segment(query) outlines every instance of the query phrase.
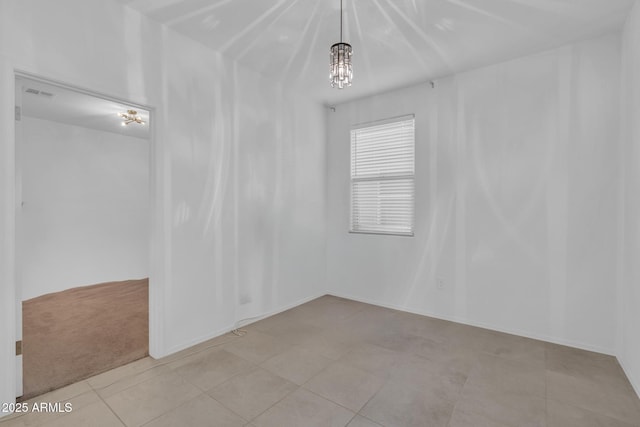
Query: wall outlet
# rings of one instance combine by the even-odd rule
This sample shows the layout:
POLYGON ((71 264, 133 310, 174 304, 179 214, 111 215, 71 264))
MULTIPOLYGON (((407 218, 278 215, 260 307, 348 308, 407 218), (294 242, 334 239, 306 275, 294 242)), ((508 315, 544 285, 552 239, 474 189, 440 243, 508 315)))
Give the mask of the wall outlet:
POLYGON ((436 286, 438 290, 443 290, 445 287, 445 279, 441 277, 438 277, 436 280, 436 286))

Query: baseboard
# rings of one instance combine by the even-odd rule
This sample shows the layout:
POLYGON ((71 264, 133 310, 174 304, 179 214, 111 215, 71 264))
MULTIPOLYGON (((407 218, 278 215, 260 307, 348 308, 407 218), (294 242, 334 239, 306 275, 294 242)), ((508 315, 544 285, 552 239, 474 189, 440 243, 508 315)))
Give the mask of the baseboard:
POLYGON ((295 302, 281 307, 262 315, 245 319, 241 319, 237 321, 234 326, 234 329, 239 327, 246 326, 264 319, 296 307, 303 304, 326 295, 326 293, 321 293, 314 296, 306 297, 295 302))
POLYGON ((334 296, 401 311, 439 319, 500 332, 524 337, 561 345, 567 346, 608 355, 615 356, 615 352, 610 349, 565 339, 522 331, 521 330, 505 328, 487 323, 479 322, 456 316, 449 316, 430 312, 422 310, 416 310, 403 306, 357 297, 350 295, 337 292, 329 292, 328 294, 334 296))
POLYGON ((313 296, 304 298, 292 303, 280 307, 259 316, 248 319, 242 319, 217 330, 172 347, 164 354, 155 358, 161 358, 166 357, 178 352, 186 349, 203 342, 227 333, 242 326, 245 326, 290 309, 323 296, 326 293, 322 293, 313 296))
POLYGON ((620 357, 616 357, 618 361, 634 390, 637 396, 640 398, 640 379, 635 377, 632 373, 632 371, 628 369, 628 365, 626 363, 624 358, 620 357))

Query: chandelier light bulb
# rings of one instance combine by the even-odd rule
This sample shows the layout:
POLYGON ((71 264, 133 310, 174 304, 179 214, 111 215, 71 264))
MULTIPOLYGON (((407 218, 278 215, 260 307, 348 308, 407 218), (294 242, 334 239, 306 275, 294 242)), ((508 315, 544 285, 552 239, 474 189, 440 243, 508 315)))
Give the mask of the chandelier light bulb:
POLYGON ((118 113, 118 116, 122 118, 123 120, 122 124, 123 126, 128 125, 135 122, 135 123, 143 125, 145 123, 139 115, 138 115, 136 110, 130 109, 125 113, 118 113))

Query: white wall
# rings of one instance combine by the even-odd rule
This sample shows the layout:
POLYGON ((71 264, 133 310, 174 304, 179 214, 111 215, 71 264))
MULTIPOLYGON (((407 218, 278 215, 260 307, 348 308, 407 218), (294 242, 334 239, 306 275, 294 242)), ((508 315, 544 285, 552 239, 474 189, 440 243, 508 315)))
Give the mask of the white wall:
POLYGON ((19 148, 22 176, 22 206, 20 210, 20 227, 18 232, 17 275, 23 300, 66 289, 111 281, 143 278, 148 276, 149 248, 149 140, 24 116, 21 121, 22 137, 19 148))
POLYGON ((619 330, 618 357, 636 391, 640 395, 640 262, 640 255, 640 122, 638 118, 640 114, 640 69, 640 3, 636 2, 634 7, 628 18, 623 34, 622 131, 623 148, 620 161, 624 174, 622 185, 621 207, 623 220, 623 231, 620 239, 623 252, 619 288, 619 330))
MULTIPOLYGON (((6 65, 42 76, 155 107, 155 139, 152 146, 150 305, 150 351, 153 356, 163 356, 230 329, 238 319, 285 308, 324 293, 325 265, 325 111, 300 93, 294 93, 115 2, 96 0, 3 0, 0 4, 0 56, 4 61, 0 89, 8 89, 6 65)), ((12 97, 1 97, 0 128, 7 137, 0 140, 3 166, 0 188, 12 188, 12 161, 3 156, 12 153, 12 97)), ((11 247, 6 245, 0 265, 0 312, 12 314, 13 290, 11 247)), ((2 192, 2 238, 12 235, 13 194, 2 192)), ((14 350, 12 323, 1 322, 0 363, 14 350)), ((1 383, 12 378, 12 371, 4 363, 0 368, 1 383)), ((0 401, 9 401, 13 387, 0 389, 0 401)))
POLYGON ((328 184, 328 284, 330 293, 411 311, 609 353, 615 352, 616 208, 620 35, 612 35, 442 79, 433 88, 425 84, 341 105, 329 113, 328 184), (349 125, 412 113, 416 116, 416 218, 415 237, 349 234, 349 125), (444 289, 437 290, 436 278, 444 279, 444 289))

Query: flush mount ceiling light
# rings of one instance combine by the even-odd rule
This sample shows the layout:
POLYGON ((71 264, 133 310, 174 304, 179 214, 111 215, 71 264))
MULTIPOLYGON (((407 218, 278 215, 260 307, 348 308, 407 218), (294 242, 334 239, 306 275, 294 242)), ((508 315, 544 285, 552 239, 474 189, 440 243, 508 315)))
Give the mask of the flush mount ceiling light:
POLYGON ((352 54, 352 48, 350 44, 343 42, 343 13, 342 0, 340 0, 340 42, 332 45, 330 49, 330 79, 331 87, 341 89, 352 85, 352 64, 351 60, 352 54))
POLYGON ((145 124, 145 123, 139 115, 138 115, 136 110, 130 109, 125 113, 118 113, 119 117, 123 118, 124 122, 123 120, 122 124, 124 126, 134 122, 140 124, 145 124))

